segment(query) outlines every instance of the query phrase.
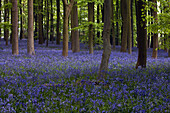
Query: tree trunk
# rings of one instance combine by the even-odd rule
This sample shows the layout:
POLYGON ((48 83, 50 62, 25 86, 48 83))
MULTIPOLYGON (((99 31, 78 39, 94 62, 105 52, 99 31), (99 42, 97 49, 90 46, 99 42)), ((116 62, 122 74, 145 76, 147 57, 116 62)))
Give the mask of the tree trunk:
POLYGON ((138 58, 136 66, 136 70, 138 67, 139 66, 143 67, 141 68, 146 68, 147 52, 147 48, 146 43, 147 39, 147 35, 146 32, 147 34, 145 27, 146 29, 146 19, 145 21, 146 14, 146 10, 142 10, 145 8, 145 2, 144 4, 143 0, 136 1, 137 5, 136 3, 137 6, 136 8, 137 26, 137 33, 138 49, 138 58))
POLYGON ((60 40, 61 36, 60 29, 60 0, 58 0, 56 1, 57 5, 57 35, 56 44, 59 45, 60 45, 60 40))
POLYGON ((119 27, 119 21, 118 23, 119 17, 119 0, 117 0, 116 3, 116 20, 117 18, 116 27, 116 31, 117 35, 116 33, 117 39, 117 43, 116 41, 117 45, 121 45, 119 43, 119 30, 120 32, 119 27))
MULTIPOLYGON (((24 37, 23 31, 23 27, 22 14, 22 7, 20 7, 20 39, 21 41, 24 37)), ((21 1, 23 0, 20 0, 20 6, 22 4, 21 1)))
POLYGON ((33 29, 34 31, 33 27, 34 29, 33 24, 33 0, 28 0, 28 33, 27 48, 27 53, 30 55, 35 55, 34 44, 34 39, 33 34, 34 36, 34 32, 33 29))
MULTIPOLYGON (((153 36, 153 49, 152 58, 157 59, 157 58, 158 50, 157 52, 158 46, 158 33, 154 33, 153 36)), ((153 16, 155 24, 156 23, 158 22, 157 11, 153 11, 153 16)), ((152 1, 154 4, 154 8, 158 9, 157 8, 157 0, 152 0, 152 1)))
MULTIPOLYGON (((71 37, 72 41, 71 39, 72 47, 72 51, 73 53, 78 52, 80 52, 80 47, 79 38, 79 34, 78 30, 72 30, 71 33, 71 37)), ((72 27, 71 25, 72 28, 78 27, 78 15, 77 6, 77 2, 75 2, 73 8, 71 12, 71 21, 72 25, 71 23, 72 27)))
POLYGON ((43 14, 42 16, 43 8, 43 0, 39 0, 39 13, 38 16, 39 14, 38 19, 39 30, 38 28, 39 32, 38 30, 39 34, 38 32, 39 36, 39 44, 43 44, 44 40, 43 39, 43 14))
POLYGON ((131 30, 132 42, 132 49, 134 46, 134 34, 133 31, 134 33, 133 26, 133 21, 134 23, 133 16, 133 6, 134 0, 131 0, 131 30))
MULTIPOLYGON (((104 2, 102 7, 101 5, 101 7, 102 19, 102 23, 104 23, 104 2)), ((103 36, 103 30, 102 32, 102 38, 103 36)))
MULTIPOLYGON (((12 29, 11 27, 10 39, 10 44, 12 44, 12 29)), ((12 7, 11 9, 11 26, 12 24, 12 7)), ((12 0, 9 0, 11 4, 12 4, 12 0)))
MULTIPOLYGON (((97 8, 97 23, 99 24, 100 23, 100 19, 99 18, 100 14, 99 9, 100 11, 100 5, 98 3, 97 8)), ((100 35, 100 31, 98 31, 97 34, 97 41, 98 39, 97 44, 101 43, 99 41, 100 35)), ((99 28, 98 27, 98 29, 99 29, 99 28)))
POLYGON ((74 0, 70 0, 70 4, 67 3, 67 0, 62 0, 63 2, 64 14, 63 29, 63 48, 62 55, 65 57, 69 56, 68 55, 68 19, 74 3, 74 0))
MULTIPOLYGON (((4 25, 4 38, 6 42, 7 47, 8 45, 8 40, 9 34, 9 30, 8 30, 6 25, 4 25)), ((9 19, 8 15, 9 17, 8 13, 9 15, 8 11, 9 13, 8 9, 9 10, 7 6, 3 7, 5 8, 4 11, 5 15, 4 13, 4 22, 8 22, 9 20, 7 19, 9 19)), ((7 4, 8 2, 8 0, 4 0, 4 4, 7 4)))
MULTIPOLYGON (((38 21, 37 16, 38 7, 35 5, 34 8, 34 17, 35 25, 34 38, 37 39, 38 37, 37 38, 38 34, 37 36, 38 30, 37 29, 38 25, 38 21)), ((34 4, 37 4, 37 0, 32 1, 34 2, 34 4)))
POLYGON ((111 52, 110 37, 111 17, 111 0, 104 0, 104 11, 105 11, 104 15, 105 13, 104 17, 104 21, 103 36, 103 42, 104 40, 103 45, 103 51, 101 63, 98 77, 100 79, 104 79, 102 78, 106 79, 106 72, 108 69, 108 65, 111 52))
MULTIPOLYGON (((152 32, 148 35, 150 35, 149 38, 151 38, 150 44, 150 48, 153 48, 153 33, 152 32)), ((151 7, 150 9, 150 15, 153 16, 153 13, 154 11, 151 7)), ((153 24, 153 19, 151 19, 151 23, 149 24, 153 24)), ((151 0, 147 0, 151 2, 153 1, 151 0)))
POLYGON ((49 29, 49 2, 50 1, 46 0, 47 4, 46 2, 46 6, 47 14, 46 12, 47 16, 46 15, 47 19, 46 22, 47 20, 46 32, 47 32, 46 35, 46 47, 48 47, 48 37, 49 33, 48 35, 49 29))
POLYGON ((18 43, 18 10, 17 5, 18 7, 17 2, 17 0, 12 0, 12 18, 11 16, 12 20, 12 54, 14 55, 18 55, 19 54, 18 43))
POLYGON ((127 6, 127 0, 121 0, 121 8, 122 22, 122 29, 121 44, 121 52, 126 52, 127 48, 127 39, 128 25, 128 20, 127 16, 128 18, 127 13, 128 13, 127 6))
POLYGON ((114 7, 113 0, 111 0, 111 15, 112 23, 111 21, 112 25, 111 29, 112 31, 112 36, 113 42, 112 40, 113 46, 113 50, 115 50, 116 49, 115 42, 116 44, 115 39, 115 32, 114 19, 114 7))
POLYGON ((51 40, 53 44, 54 39, 54 35, 53 37, 54 33, 53 20, 53 4, 52 0, 50 0, 51 4, 51 24, 50 37, 50 42, 51 40))
MULTIPOLYGON (((93 25, 94 24, 90 24, 89 27, 89 53, 92 54, 93 54, 93 25)), ((93 19, 94 13, 94 2, 90 3, 88 3, 88 22, 92 22, 93 23, 94 21, 94 17, 93 19)))
POLYGON ((131 1, 129 0, 127 2, 127 21, 128 19, 127 24, 128 24, 127 27, 128 25, 127 32, 128 46, 128 53, 131 54, 132 52, 132 40, 131 27, 131 1))
MULTIPOLYGON (((0 24, 1 22, 1 9, 0 11, 0 24)), ((1 39, 1 26, 0 28, 0 41, 1 39)), ((1 4, 1 0, 0 1, 0 8, 2 5, 1 4)))

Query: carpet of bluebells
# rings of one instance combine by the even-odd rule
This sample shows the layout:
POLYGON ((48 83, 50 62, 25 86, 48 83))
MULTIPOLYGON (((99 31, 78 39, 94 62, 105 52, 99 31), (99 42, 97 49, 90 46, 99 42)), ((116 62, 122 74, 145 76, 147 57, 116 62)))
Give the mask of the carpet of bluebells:
POLYGON ((149 113, 154 112, 166 113, 170 112, 170 58, 168 58, 168 54, 163 50, 158 50, 158 59, 156 60, 151 58, 152 53, 152 49, 148 49, 147 68, 145 69, 140 68, 136 70, 135 65, 138 57, 137 48, 133 48, 133 51, 131 55, 127 53, 119 53, 120 47, 116 46, 116 51, 112 51, 110 56, 109 69, 107 73, 107 79, 104 80, 97 85, 92 81, 96 81, 99 68, 102 56, 102 51, 99 47, 95 47, 94 55, 90 55, 87 48, 89 46, 82 44, 81 47, 81 52, 77 53, 72 53, 70 49, 68 58, 62 58, 62 45, 55 45, 50 42, 49 47, 45 47, 45 45, 39 45, 35 41, 35 48, 36 56, 31 56, 27 55, 27 51, 26 40, 24 40, 19 42, 19 50, 20 54, 17 56, 12 55, 11 45, 6 46, 4 41, 0 41, 0 112, 12 113, 27 112, 39 113, 40 112, 57 112, 62 113, 66 112, 79 113, 85 112, 92 113, 108 113, 112 112, 129 113, 149 113))

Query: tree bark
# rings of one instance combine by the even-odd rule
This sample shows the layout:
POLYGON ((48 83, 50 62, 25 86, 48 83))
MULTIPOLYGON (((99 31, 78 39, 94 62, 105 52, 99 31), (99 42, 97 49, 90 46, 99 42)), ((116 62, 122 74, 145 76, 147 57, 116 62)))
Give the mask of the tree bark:
POLYGON ((27 53, 30 55, 35 55, 34 44, 34 38, 33 35, 34 37, 34 33, 33 29, 34 31, 33 27, 34 29, 33 24, 33 0, 28 0, 28 33, 27 48, 27 53))
POLYGON ((134 46, 134 34, 133 31, 134 33, 133 26, 133 21, 134 23, 133 16, 133 6, 134 0, 131 0, 131 30, 132 42, 132 49, 134 46))
MULTIPOLYGON (((102 7, 101 5, 101 7, 102 19, 102 23, 104 23, 104 2, 102 7)), ((102 38, 103 36, 103 30, 102 32, 102 38)))
POLYGON ((128 53, 131 54, 132 52, 132 40, 131 27, 131 1, 129 0, 127 2, 127 18, 128 22, 126 23, 128 24, 127 27, 128 25, 127 32, 128 46, 128 53))
MULTIPOLYGON (((12 29, 11 27, 10 39, 10 44, 12 44, 12 29)), ((12 24, 12 7, 11 9, 11 26, 12 24)), ((12 4, 12 0, 9 0, 11 4, 12 4)))
POLYGON ((70 0, 70 4, 67 3, 67 0, 61 0, 63 1, 64 15, 63 30, 63 48, 62 55, 65 57, 69 56, 68 55, 68 19, 74 3, 74 0, 70 0))
POLYGON ((121 45, 119 43, 119 30, 120 32, 119 27, 119 21, 118 23, 119 17, 119 0, 117 0, 116 3, 116 20, 117 18, 116 27, 116 31, 117 35, 116 33, 117 39, 117 43, 116 41, 117 45, 121 45))
MULTIPOLYGON (((0 11, 0 24, 1 22, 1 9, 0 11)), ((1 39, 1 26, 0 28, 0 41, 1 39)), ((2 5, 1 4, 1 0, 0 1, 0 8, 2 5)))
POLYGON ((47 20, 46 33, 47 31, 46 36, 46 47, 48 47, 48 37, 49 33, 48 35, 49 29, 49 2, 50 1, 46 0, 47 4, 46 2, 46 7, 47 13, 45 14, 47 14, 46 18, 47 16, 47 20))
MULTIPOLYGON (((89 26, 89 53, 92 54, 93 54, 93 24, 91 24, 89 26)), ((92 22, 93 23, 94 21, 94 17, 93 19, 94 13, 94 2, 91 3, 90 1, 88 4, 88 22, 92 22)))
POLYGON ((57 35, 56 44, 59 45, 60 45, 61 34, 60 31, 60 0, 58 0, 56 1, 57 5, 57 35))
POLYGON ((121 52, 126 52, 127 48, 127 35, 128 33, 127 34, 128 30, 128 17, 127 19, 128 15, 127 12, 128 14, 127 5, 127 0, 121 0, 121 8, 122 22, 122 29, 121 44, 121 52))
POLYGON ((103 42, 104 40, 103 45, 103 51, 102 58, 101 62, 100 67, 98 78, 101 79, 106 79, 106 72, 108 69, 108 65, 111 52, 110 37, 111 17, 111 0, 104 0, 104 11, 105 11, 104 15, 105 13, 104 17, 104 21, 103 36, 103 42))
MULTIPOLYGON (((7 47, 8 45, 8 40, 9 34, 9 30, 8 30, 6 25, 4 25, 4 38, 6 42, 7 47)), ((4 11, 4 22, 8 22, 9 20, 9 16, 8 18, 9 14, 9 11, 7 10, 9 10, 7 6, 3 7, 5 8, 4 11)), ((8 2, 8 0, 4 0, 4 4, 7 4, 8 2)))
MULTIPOLYGON (((78 52, 80 52, 80 47, 79 38, 79 34, 78 30, 72 30, 71 32, 71 36, 72 50, 73 53, 78 52)), ((77 2, 75 2, 71 12, 71 26, 72 24, 71 28, 79 27, 78 26, 78 15, 77 6, 77 2)))
POLYGON ((50 42, 51 40, 53 44, 54 38, 53 34, 54 36, 54 31, 53 20, 53 2, 54 1, 50 0, 51 4, 51 24, 50 37, 50 42))
MULTIPOLYGON (((22 14, 22 7, 20 7, 20 39, 21 41, 24 37, 23 31, 23 27, 22 14)), ((20 6, 22 4, 21 1, 23 0, 20 0, 20 6)))
POLYGON ((44 40, 43 39, 43 14, 42 16, 43 8, 43 0, 39 0, 39 12, 38 16, 39 14, 38 19, 38 23, 39 29, 38 27, 39 32, 38 30, 39 33, 37 34, 39 34, 38 38, 39 36, 39 44, 43 44, 44 40))
POLYGON ((144 10, 145 6, 145 2, 144 4, 143 0, 139 0, 135 2, 138 3, 135 5, 137 5, 136 9, 137 25, 137 33, 138 49, 138 58, 136 66, 136 70, 138 67, 139 66, 143 67, 141 68, 146 68, 147 52, 147 47, 146 43, 147 39, 146 24, 146 18, 145 20, 146 14, 146 10, 144 10), (145 11, 142 11, 143 10, 145 11))
MULTIPOLYGON (((100 14, 99 9, 100 11, 100 5, 98 3, 97 8, 97 23, 99 24, 100 23, 100 19, 99 18, 100 14)), ((97 41, 98 39, 97 44, 101 43, 99 41, 100 35, 100 31, 97 32, 97 39, 98 37, 97 41)), ((99 28, 98 27, 98 29, 99 29, 99 28)))
MULTIPOLYGON (((38 7, 35 5, 34 8, 34 17, 35 25, 34 38, 37 39, 38 37, 37 38, 38 34, 38 22, 37 15, 38 7)), ((34 2, 34 4, 37 4, 37 0, 32 1, 34 2)))
POLYGON ((17 2, 17 0, 12 0, 12 54, 14 55, 18 55, 19 54, 18 43, 18 10, 17 5, 18 7, 17 2))
POLYGON ((112 39, 113 46, 113 50, 115 50, 116 49, 115 42, 116 44, 115 39, 115 32, 114 19, 114 7, 113 0, 111 0, 111 15, 112 23, 111 21, 112 25, 111 29, 112 31, 112 37, 113 41, 112 39))
MULTIPOLYGON (((158 33, 153 33, 153 49, 152 58, 157 59, 157 58, 158 50, 157 52, 158 46, 158 33)), ((154 23, 157 23, 158 22, 157 11, 153 10, 153 13, 154 23)), ((154 4, 154 8, 158 9, 157 8, 157 0, 152 0, 152 1, 154 4)))

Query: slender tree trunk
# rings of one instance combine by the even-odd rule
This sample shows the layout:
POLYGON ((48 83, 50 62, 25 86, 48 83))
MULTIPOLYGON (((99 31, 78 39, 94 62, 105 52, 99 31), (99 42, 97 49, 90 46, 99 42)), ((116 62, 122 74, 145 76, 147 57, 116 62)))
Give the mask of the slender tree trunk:
POLYGON ((43 14, 42 16, 43 8, 43 0, 39 0, 39 13, 38 20, 39 30, 38 28, 39 32, 38 30, 39 34, 38 32, 39 36, 39 44, 43 44, 44 40, 43 39, 43 14))
MULTIPOLYGON (((151 40, 150 44, 150 48, 153 48, 153 33, 151 31, 150 36, 151 40)), ((153 16, 153 13, 154 11, 151 7, 150 11, 150 15, 153 16)), ((151 19, 151 24, 153 24, 153 19, 151 19)), ((150 1, 152 2, 152 0, 147 0, 150 1)))
POLYGON ((51 24, 50 37, 50 42, 51 40, 53 44, 54 38, 54 33, 53 20, 53 2, 54 1, 50 0, 51 4, 51 24))
MULTIPOLYGON (((153 36, 153 49, 152 58, 157 59, 157 58, 158 50, 157 52, 158 46, 158 33, 154 33, 153 36)), ((158 21, 157 15, 157 11, 153 11, 154 22, 157 23, 158 21)), ((153 3, 155 3, 154 7, 157 9, 157 0, 152 0, 153 3)))
POLYGON ((108 65, 111 52, 110 37, 110 31, 111 25, 110 27, 111 23, 111 0, 104 0, 104 11, 105 11, 104 15, 105 13, 104 17, 104 21, 103 36, 103 42, 104 40, 103 45, 103 51, 102 58, 100 66, 99 74, 98 78, 100 79, 104 79, 102 78, 106 79, 106 71, 108 71, 108 65))
MULTIPOLYGON (((4 27, 4 38, 6 42, 7 47, 8 45, 9 30, 7 28, 6 24, 4 27)), ((7 6, 5 6, 4 13, 4 22, 8 22, 9 21, 8 18, 9 15, 8 14, 9 11, 7 10, 9 10, 7 6)), ((4 4, 7 4, 8 2, 8 0, 4 0, 4 4)))
POLYGON ((127 41, 128 27, 129 27, 128 24, 128 17, 127 19, 128 15, 127 2, 129 1, 125 0, 121 0, 121 7, 122 21, 123 21, 122 24, 122 30, 121 45, 121 52, 126 52, 127 48, 127 41))
MULTIPOLYGON (((22 14, 22 6, 20 9, 20 39, 21 41, 24 37, 23 32, 23 27, 22 14)), ((21 1, 23 0, 20 0, 20 6, 22 4, 21 1)))
MULTIPOLYGON (((38 25, 38 21, 37 16, 38 7, 35 5, 34 8, 34 17, 35 25, 34 38, 37 39, 38 37, 37 38, 38 34, 38 27, 37 29, 38 25)), ((32 1, 34 2, 34 4, 37 4, 37 0, 32 1)))
POLYGON ((128 46, 128 53, 131 54, 132 52, 132 40, 131 27, 131 1, 129 0, 127 2, 127 14, 128 12, 127 16, 128 22, 127 21, 128 26, 127 24, 128 27, 127 32, 128 46))
POLYGON ((147 33, 145 27, 146 29, 146 19, 145 21, 146 14, 146 10, 142 10, 145 8, 145 2, 144 4, 143 0, 139 0, 135 2, 137 3, 136 6, 137 4, 136 10, 137 14, 136 12, 137 16, 136 14, 137 20, 137 33, 138 49, 138 58, 136 66, 136 70, 138 67, 139 66, 143 67, 141 68, 146 68, 147 52, 147 47, 146 43, 147 39, 147 33))
MULTIPOLYGON (((90 24, 89 27, 89 53, 92 54, 93 54, 93 32, 94 34, 93 29, 93 24, 90 24)), ((94 2, 90 3, 88 3, 88 22, 94 22, 94 17, 93 19, 94 13, 94 2)))
MULTIPOLYGON (((1 22, 1 9, 0 11, 0 24, 1 22)), ((0 28, 0 41, 1 39, 1 26, 0 28)), ((0 0, 0 8, 2 6, 1 3, 3 1, 0 0)))
MULTIPOLYGON (((71 33, 71 37, 72 41, 71 39, 72 47, 72 51, 73 53, 78 52, 80 52, 80 47, 79 38, 79 34, 78 30, 72 30, 71 33)), ((77 6, 77 2, 75 2, 71 12, 71 20, 72 26, 71 27, 73 28, 78 27, 78 15, 77 6)))
POLYGON ((118 23, 119 17, 119 0, 117 0, 116 3, 116 20, 117 18, 116 27, 116 31, 117 35, 116 33, 117 39, 117 43, 116 41, 117 45, 121 45, 119 43, 119 30, 120 32, 119 27, 119 21, 118 23))
POLYGON ((28 0, 28 33, 27 48, 27 53, 30 55, 35 55, 34 44, 34 38, 33 35, 34 37, 34 33, 33 29, 34 31, 33 27, 34 29, 33 24, 33 0, 28 0))
POLYGON ((56 1, 57 5, 57 35, 56 44, 59 45, 60 45, 60 40, 61 36, 60 29, 60 0, 58 0, 56 1))
MULTIPOLYGON (((97 23, 99 24, 100 23, 100 19, 99 18, 100 14, 99 9, 100 11, 100 5, 98 3, 97 8, 97 23)), ((97 44, 101 43, 99 41, 100 35, 100 31, 98 31, 97 34, 97 41, 98 39, 97 44)), ((99 29, 99 28, 100 27, 96 28, 99 29)))
POLYGON ((49 2, 50 1, 46 0, 47 4, 46 2, 46 7, 47 13, 45 14, 47 14, 46 18, 47 16, 47 20, 46 33, 47 31, 46 36, 46 47, 48 47, 48 37, 49 33, 48 35, 49 29, 49 2))
POLYGON ((17 0, 12 0, 12 54, 14 55, 18 55, 19 54, 18 43, 18 10, 17 5, 18 7, 17 2, 17 0))
MULTIPOLYGON (((11 28, 10 39, 10 44, 12 44, 12 30, 11 28)), ((11 9, 11 26, 12 24, 12 7, 11 9)), ((12 4, 12 0, 9 0, 11 4, 12 4)))
POLYGON ((62 55, 65 57, 69 56, 68 55, 68 19, 74 3, 74 0, 70 0, 70 4, 67 3, 67 0, 61 0, 63 1, 64 15, 63 30, 63 48, 62 55))
MULTIPOLYGON (((168 57, 170 57, 170 49, 169 47, 168 53, 168 57)), ((170 39, 170 34, 168 38, 170 39)))
POLYGON ((115 50, 116 49, 115 42, 116 44, 115 39, 115 32, 114 19, 114 7, 113 0, 111 0, 111 15, 112 23, 111 21, 112 25, 111 29, 112 31, 112 36, 113 42, 112 40, 113 46, 113 50, 115 50))
POLYGON ((132 42, 132 49, 134 46, 134 34, 133 31, 134 33, 133 26, 133 6, 134 0, 131 0, 131 30, 132 42))
MULTIPOLYGON (((102 7, 101 5, 101 7, 102 19, 102 23, 104 23, 104 2, 102 7)), ((103 30, 102 32, 102 38, 103 36, 103 30)))

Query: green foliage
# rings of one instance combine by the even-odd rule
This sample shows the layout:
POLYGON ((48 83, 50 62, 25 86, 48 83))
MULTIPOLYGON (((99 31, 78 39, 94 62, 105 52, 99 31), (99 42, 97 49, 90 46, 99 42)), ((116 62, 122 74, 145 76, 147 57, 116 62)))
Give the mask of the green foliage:
POLYGON ((148 25, 148 33, 159 33, 164 34, 164 37, 161 37, 161 40, 165 40, 160 47, 161 48, 165 48, 163 47, 170 48, 170 41, 169 37, 170 33, 170 7, 169 8, 170 3, 168 1, 162 0, 157 0, 158 3, 156 4, 152 2, 148 2, 148 5, 147 6, 149 10, 153 9, 152 10, 157 12, 158 16, 158 19, 156 19, 152 16, 148 15, 146 19, 148 20, 148 22, 152 23, 148 25), (155 7, 156 5, 157 7, 157 8, 155 7))
POLYGON ((5 25, 5 29, 11 29, 12 24, 11 24, 8 22, 1 22, 0 24, 0 28, 4 28, 5 25))

